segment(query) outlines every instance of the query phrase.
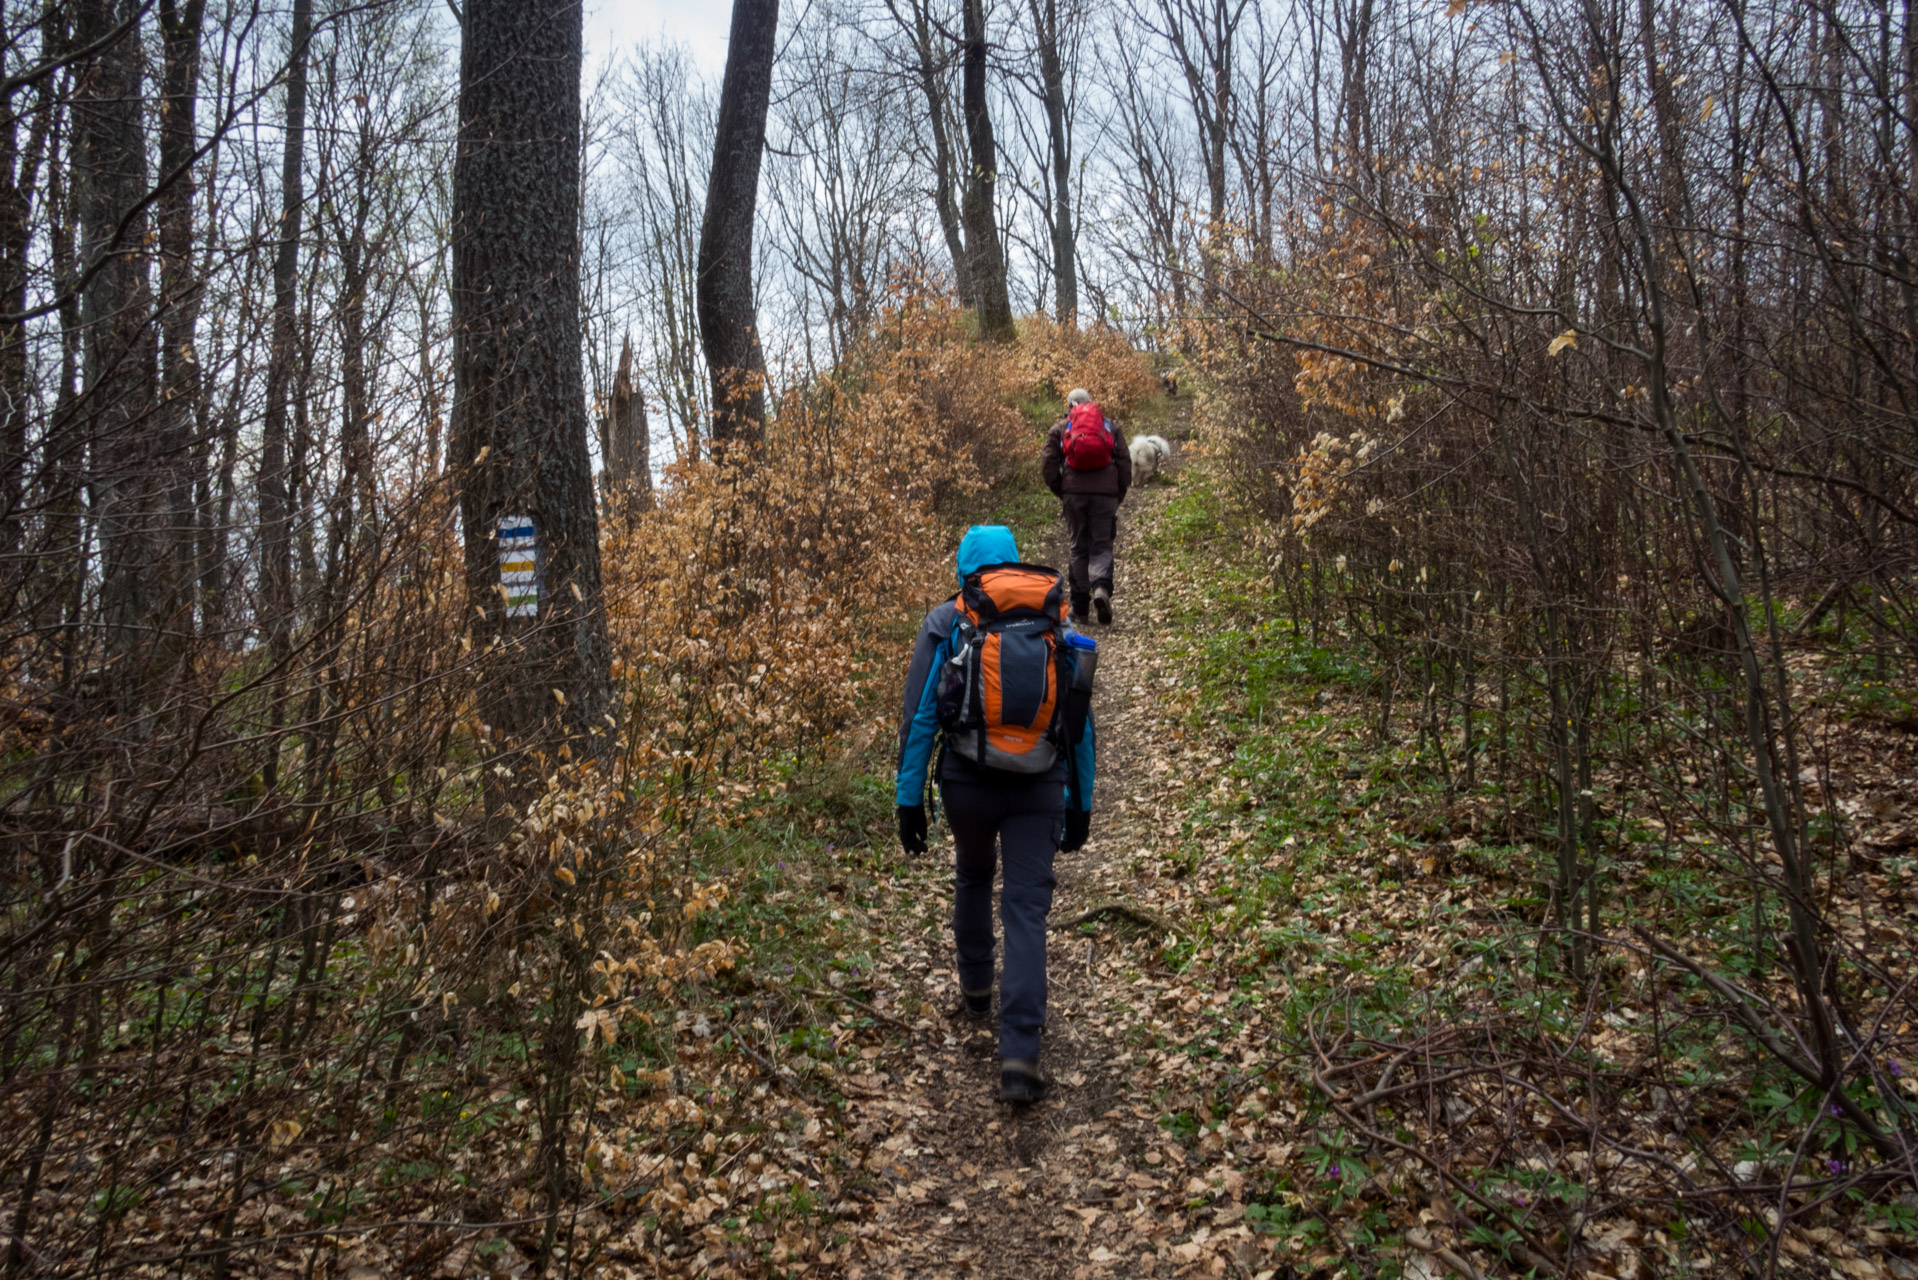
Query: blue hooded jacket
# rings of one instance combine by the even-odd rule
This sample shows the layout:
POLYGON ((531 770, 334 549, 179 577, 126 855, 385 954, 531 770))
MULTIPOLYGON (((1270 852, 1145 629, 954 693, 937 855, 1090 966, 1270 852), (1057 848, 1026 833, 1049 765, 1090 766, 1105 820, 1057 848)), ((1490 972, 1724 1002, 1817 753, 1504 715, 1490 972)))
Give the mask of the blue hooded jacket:
MULTIPOLYGON (((928 772, 939 733, 935 680, 930 678, 938 663, 950 654, 952 633, 957 612, 956 595, 930 612, 919 630, 905 684, 900 735, 900 753, 895 792, 898 806, 923 806, 928 772)), ((962 583, 968 575, 989 565, 1019 563, 1020 557, 1015 537, 1005 525, 972 526, 962 540, 956 558, 957 576, 962 583)), ((1082 811, 1091 810, 1096 761, 1094 725, 1089 714, 1085 738, 1068 753, 1069 767, 1058 770, 1067 788, 1069 807, 1082 811)), ((968 763, 949 756, 947 768, 968 763)))

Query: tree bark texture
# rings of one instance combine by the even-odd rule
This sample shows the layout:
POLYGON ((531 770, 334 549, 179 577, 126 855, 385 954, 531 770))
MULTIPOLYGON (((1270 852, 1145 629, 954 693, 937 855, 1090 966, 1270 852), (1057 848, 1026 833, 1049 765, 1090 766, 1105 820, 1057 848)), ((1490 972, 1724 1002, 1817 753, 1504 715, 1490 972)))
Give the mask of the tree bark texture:
POLYGON ((604 485, 607 510, 626 517, 652 509, 653 501, 650 466, 649 428, 643 395, 632 383, 632 343, 629 335, 623 342, 608 404, 604 408, 601 424, 601 452, 604 465, 604 485))
POLYGON ((1065 111, 1065 78, 1060 49, 1061 29, 1058 0, 1030 0, 1038 47, 1053 176, 1053 212, 1051 229, 1053 246, 1056 317, 1061 324, 1074 324, 1078 307, 1078 283, 1076 269, 1076 238, 1072 219, 1070 142, 1065 111))
MULTIPOLYGON (((0 309, 14 313, 25 311, 29 278, 28 255, 36 212, 34 200, 54 109, 51 76, 38 85, 29 108, 21 109, 22 88, 8 91, 0 103, 5 122, 0 132, 0 309)), ((24 324, 0 325, 0 554, 16 553, 23 539, 23 508, 28 500, 28 422, 32 388, 24 324)), ((12 590, 30 569, 23 565, 5 585, 12 590)), ((12 31, 0 29, 0 40, 11 44, 16 37, 12 31)), ((43 18, 43 28, 51 33, 54 23, 43 18)))
POLYGON ((273 269, 274 303, 257 487, 262 546, 261 583, 262 624, 273 652, 278 656, 286 647, 292 628, 293 598, 291 514, 293 495, 289 477, 288 416, 298 353, 298 260, 304 208, 303 172, 308 48, 310 43, 312 0, 293 0, 286 85, 285 128, 282 156, 281 211, 273 269))
POLYGON ((582 368, 578 271, 583 0, 469 0, 464 9, 458 147, 454 170, 451 290, 455 348, 449 465, 458 474, 469 598, 480 642, 500 641, 482 668, 482 715, 524 745, 541 732, 576 738, 603 727, 610 700, 610 649, 602 604, 601 565, 582 368), (540 585, 536 622, 507 617, 496 533, 501 516, 528 516, 536 529, 540 585))
POLYGON ((764 358, 757 327, 752 274, 752 239, 778 25, 779 0, 735 0, 699 247, 697 298, 702 344, 712 384, 712 435, 715 442, 762 439, 765 426, 764 358))
MULTIPOLYGON (((80 297, 72 288, 80 273, 78 262, 78 165, 82 154, 77 143, 69 145, 69 164, 49 163, 46 219, 52 279, 59 285, 59 371, 40 472, 41 492, 35 496, 47 511, 34 594, 34 612, 39 625, 57 631, 61 689, 71 691, 78 667, 80 610, 90 539, 81 498, 86 484, 87 427, 81 417, 81 387, 84 335, 80 297)), ((49 47, 64 47, 64 21, 50 17, 44 28, 49 47)))
MULTIPOLYGON (((152 427, 158 359, 152 332, 152 289, 145 247, 147 220, 133 213, 148 190, 145 138, 141 121, 141 39, 137 22, 91 57, 79 71, 73 102, 75 195, 83 264, 101 263, 80 299, 84 360, 83 412, 87 424, 89 473, 100 515, 101 578, 100 601, 111 681, 124 708, 142 708, 151 685, 152 644, 166 629, 165 501, 172 464, 152 427)), ((74 8, 76 47, 88 47, 127 22, 135 13, 134 0, 85 0, 74 8)))
POLYGON ((191 623, 196 514, 203 505, 210 456, 200 424, 204 407, 195 334, 202 295, 195 272, 194 183, 191 166, 197 144, 196 121, 204 0, 159 0, 159 18, 164 56, 159 135, 159 168, 165 184, 156 202, 161 294, 160 406, 156 428, 168 455, 185 463, 173 469, 175 482, 166 504, 171 546, 166 551, 181 581, 183 621, 191 623))
POLYGON ((989 341, 1010 342, 1016 337, 1010 307, 1005 261, 997 232, 993 193, 998 174, 997 152, 987 102, 987 48, 982 0, 964 0, 963 107, 970 161, 963 208, 963 219, 982 336, 989 341))

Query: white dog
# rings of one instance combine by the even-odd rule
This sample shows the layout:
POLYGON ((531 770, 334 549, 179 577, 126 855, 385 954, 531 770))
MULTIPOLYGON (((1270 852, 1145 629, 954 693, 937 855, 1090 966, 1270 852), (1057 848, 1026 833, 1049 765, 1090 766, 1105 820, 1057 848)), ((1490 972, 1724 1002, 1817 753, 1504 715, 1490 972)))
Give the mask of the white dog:
POLYGON ((1170 444, 1162 437, 1150 435, 1132 439, 1128 445, 1133 469, 1133 483, 1138 484, 1148 483, 1158 474, 1171 456, 1170 444))

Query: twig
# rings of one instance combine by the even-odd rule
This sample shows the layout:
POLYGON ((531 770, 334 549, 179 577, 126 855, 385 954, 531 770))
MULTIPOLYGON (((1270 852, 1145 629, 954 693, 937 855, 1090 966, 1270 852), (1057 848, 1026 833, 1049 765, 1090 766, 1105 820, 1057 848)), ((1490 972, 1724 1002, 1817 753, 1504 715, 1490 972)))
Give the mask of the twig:
POLYGON ((1389 1085, 1390 1068, 1385 1074, 1380 1085, 1347 1103, 1354 1108, 1369 1108, 1388 1098, 1458 1079, 1483 1074, 1503 1075, 1503 1068, 1497 1064, 1476 1064, 1436 1075, 1426 1076, 1395 1086, 1389 1085))
POLYGON ((1444 1263, 1469 1280, 1483 1280, 1482 1275, 1467 1259, 1450 1249, 1439 1245, 1421 1230, 1413 1229, 1404 1232, 1404 1239, 1418 1249, 1444 1263))
MULTIPOLYGON (((1538 1263, 1527 1263, 1562 1273, 1563 1265, 1519 1222, 1445 1167, 1441 1162, 1422 1150, 1389 1137, 1366 1124, 1348 1108, 1341 1096, 1321 1075, 1318 1065, 1310 1068, 1313 1083, 1326 1098, 1330 1107, 1349 1126, 1370 1142, 1391 1148, 1412 1157, 1433 1170, 1447 1184, 1492 1215, 1508 1224, 1525 1243, 1526 1252, 1537 1256, 1538 1263)), ((1315 1030, 1307 1028, 1314 1041, 1314 1051, 1318 1052, 1315 1030)))
POLYGON ((1775 1030, 1765 1025, 1742 992, 1733 984, 1639 926, 1634 931, 1659 954, 1699 978, 1725 1001, 1730 1013, 1773 1057, 1808 1083, 1827 1090, 1828 1102, 1837 1108, 1864 1134, 1882 1158, 1895 1163, 1904 1159, 1906 1153, 1840 1086, 1835 1063, 1829 1075, 1783 1041, 1775 1030))
POLYGON ((1093 921, 1104 915, 1118 915, 1150 929, 1174 933, 1182 937, 1186 936, 1185 931, 1164 917, 1143 908, 1115 900, 1097 905, 1075 917, 1052 925, 1054 930, 1067 930, 1093 921))
POLYGON ((1330 1068, 1323 1072, 1324 1077, 1329 1080, 1395 1057, 1391 1050, 1374 1054, 1369 1057, 1340 1064, 1330 1068))
POLYGON ((843 993, 807 988, 797 988, 801 993, 829 1002, 839 1002, 857 1009, 876 1019, 890 1024, 910 1034, 915 1033, 917 1029, 902 1020, 877 1009, 869 1003, 843 993))
POLYGON ((748 1043, 736 1024, 728 1023, 727 1028, 733 1045, 757 1063, 779 1085, 808 1097, 817 1099, 816 1093, 796 1076, 767 1057, 748 1043))

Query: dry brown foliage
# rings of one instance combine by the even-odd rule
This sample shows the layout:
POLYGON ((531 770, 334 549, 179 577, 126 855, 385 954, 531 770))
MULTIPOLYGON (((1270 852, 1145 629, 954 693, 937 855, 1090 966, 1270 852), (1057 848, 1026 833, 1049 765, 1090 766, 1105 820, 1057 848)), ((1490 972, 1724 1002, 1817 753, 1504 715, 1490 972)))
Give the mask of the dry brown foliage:
POLYGON ((1085 387, 1112 418, 1125 419, 1159 390, 1148 359, 1119 332, 1103 327, 1064 326, 1041 314, 1021 321, 1018 346, 1011 352, 1012 367, 1008 371, 1009 387, 1019 398, 1060 403, 1074 387, 1085 387))
MULTIPOLYGON (((473 1240, 443 1224, 466 1219, 533 1256, 603 1229, 592 1206, 643 1200, 669 1230, 700 1228, 700 1197, 666 1156, 713 1116, 674 1073, 676 1006, 737 963, 738 943, 709 924, 725 890, 698 871, 701 842, 764 813, 784 774, 864 750, 890 715, 895 674, 922 610, 948 591, 955 525, 972 521, 991 486, 1037 466, 1037 443, 1019 410, 1032 353, 981 348, 947 299, 902 285, 841 373, 788 393, 765 443, 670 471, 654 511, 608 525, 603 544, 619 713, 595 740, 527 750, 479 720, 449 491, 438 484, 388 496, 394 515, 297 633, 290 663, 210 642, 188 653, 163 707, 52 706, 39 691, 47 658, 30 630, 15 636, 5 674, 10 995, 0 1016, 12 1189, 4 1225, 22 1263, 47 1276, 130 1264, 244 1269, 366 1263, 414 1273, 473 1240)), ((1089 364, 1121 365, 1108 338, 1079 342, 1089 364)), ((727 1058, 744 1098, 759 1068, 727 1058)))

